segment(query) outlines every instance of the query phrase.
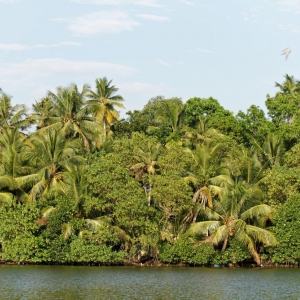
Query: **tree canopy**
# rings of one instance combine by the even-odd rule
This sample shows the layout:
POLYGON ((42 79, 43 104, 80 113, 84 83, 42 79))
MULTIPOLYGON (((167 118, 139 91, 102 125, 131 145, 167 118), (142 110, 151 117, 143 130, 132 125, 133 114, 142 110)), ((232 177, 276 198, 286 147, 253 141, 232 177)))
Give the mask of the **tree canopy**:
POLYGON ((252 104, 245 112, 233 113, 223 107, 217 99, 196 97, 186 100, 176 97, 157 96, 150 99, 143 109, 126 112, 127 117, 121 120, 118 109, 125 109, 123 98, 112 81, 104 77, 95 79, 95 89, 86 84, 80 89, 74 84, 48 91, 43 98, 35 102, 31 110, 22 104, 12 106, 11 97, 0 89, 0 256, 3 261, 38 263, 161 264, 178 264, 203 265, 235 263, 282 264, 298 265, 300 244, 296 232, 300 218, 299 212, 300 186, 299 127, 300 84, 293 76, 286 75, 283 84, 275 83, 279 90, 275 95, 266 97, 266 110, 252 104))

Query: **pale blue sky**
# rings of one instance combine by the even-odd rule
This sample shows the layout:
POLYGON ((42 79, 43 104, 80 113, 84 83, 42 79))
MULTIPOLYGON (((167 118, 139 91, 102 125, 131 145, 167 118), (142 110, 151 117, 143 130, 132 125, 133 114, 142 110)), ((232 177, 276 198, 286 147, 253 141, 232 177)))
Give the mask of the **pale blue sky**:
POLYGON ((226 0, 38 0, 0 0, 0 23, 1 27, 0 54, 0 87, 7 93, 13 96, 14 103, 23 103, 30 107, 32 103, 45 95, 47 90, 55 91, 55 87, 73 82, 80 86, 86 82, 93 87, 95 78, 107 76, 119 88, 119 92, 125 99, 126 110, 141 109, 152 96, 163 95, 167 97, 181 97, 184 102, 192 97, 214 97, 226 108, 236 113, 239 109, 245 111, 252 103, 263 108, 267 93, 275 94, 274 82, 282 82, 286 73, 300 79, 300 0, 226 0), (280 54, 286 46, 293 50, 287 60, 280 54))

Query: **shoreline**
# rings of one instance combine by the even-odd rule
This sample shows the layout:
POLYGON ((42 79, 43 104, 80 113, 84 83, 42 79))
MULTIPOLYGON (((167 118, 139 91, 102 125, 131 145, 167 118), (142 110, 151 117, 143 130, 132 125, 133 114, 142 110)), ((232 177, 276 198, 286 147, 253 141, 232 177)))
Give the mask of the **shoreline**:
POLYGON ((162 267, 191 268, 220 268, 218 269, 227 268, 269 268, 299 268, 299 265, 291 265, 283 264, 279 265, 271 264, 263 264, 260 266, 256 264, 231 264, 226 265, 226 264, 221 265, 217 264, 207 265, 193 265, 181 263, 182 264, 165 264, 157 262, 157 263, 125 263, 97 263, 93 262, 87 263, 71 262, 63 263, 55 262, 47 263, 49 262, 44 262, 12 261, 0 261, 0 265, 11 265, 15 266, 17 265, 22 266, 20 265, 26 266, 33 265, 56 266, 80 266, 85 267, 83 266, 106 267, 162 267))

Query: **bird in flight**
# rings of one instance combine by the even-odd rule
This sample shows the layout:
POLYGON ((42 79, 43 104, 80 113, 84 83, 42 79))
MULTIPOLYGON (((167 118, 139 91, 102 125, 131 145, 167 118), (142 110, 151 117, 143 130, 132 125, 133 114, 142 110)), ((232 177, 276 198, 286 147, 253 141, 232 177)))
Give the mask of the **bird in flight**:
POLYGON ((283 50, 281 55, 285 55, 286 59, 286 61, 291 51, 289 48, 287 48, 283 50))

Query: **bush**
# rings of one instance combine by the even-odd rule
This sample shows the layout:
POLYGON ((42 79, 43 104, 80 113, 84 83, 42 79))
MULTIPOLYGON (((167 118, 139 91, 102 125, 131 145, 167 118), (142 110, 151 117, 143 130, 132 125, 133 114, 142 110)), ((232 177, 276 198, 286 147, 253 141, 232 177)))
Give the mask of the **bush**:
POLYGON ((233 238, 232 237, 229 241, 229 247, 224 251, 220 251, 216 252, 212 260, 214 264, 225 264, 229 262, 234 263, 242 262, 244 260, 251 258, 251 254, 245 245, 233 238))
POLYGON ((286 264, 300 264, 300 242, 299 238, 300 226, 300 194, 297 193, 288 198, 287 202, 278 209, 276 214, 274 218, 274 223, 275 225, 272 230, 273 230, 277 239, 277 243, 276 247, 273 247, 267 250, 271 255, 271 259, 273 263, 286 264))
POLYGON ((209 243, 202 243, 198 246, 195 246, 191 239, 185 237, 181 237, 172 245, 168 243, 164 243, 160 245, 158 257, 161 262, 166 263, 174 264, 181 263, 187 263, 193 265, 206 265, 210 263, 213 256, 215 252, 213 246, 209 243))
POLYGON ((70 244, 70 252, 68 255, 68 260, 73 262, 88 263, 100 263, 113 264, 124 263, 127 255, 124 251, 117 251, 119 252, 112 251, 111 247, 104 245, 100 245, 96 243, 91 243, 79 238, 75 240, 70 244))

